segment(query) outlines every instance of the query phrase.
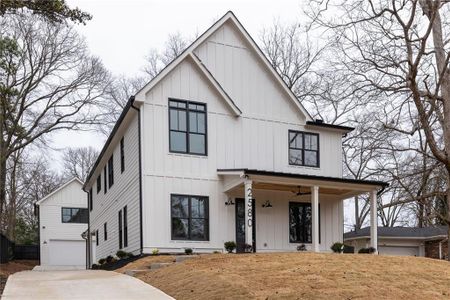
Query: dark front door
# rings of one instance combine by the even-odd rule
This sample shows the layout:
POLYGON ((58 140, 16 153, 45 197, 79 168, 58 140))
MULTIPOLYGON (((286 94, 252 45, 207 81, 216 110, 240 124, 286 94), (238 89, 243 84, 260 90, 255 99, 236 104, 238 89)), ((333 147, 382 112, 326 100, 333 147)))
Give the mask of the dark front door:
MULTIPOLYGON (((241 253, 245 252, 245 200, 241 198, 235 200, 236 210, 235 209, 236 238, 236 252, 241 253)), ((256 230, 255 207, 255 201, 253 198, 252 205, 252 229, 253 241, 252 246, 254 252, 256 249, 256 230)))

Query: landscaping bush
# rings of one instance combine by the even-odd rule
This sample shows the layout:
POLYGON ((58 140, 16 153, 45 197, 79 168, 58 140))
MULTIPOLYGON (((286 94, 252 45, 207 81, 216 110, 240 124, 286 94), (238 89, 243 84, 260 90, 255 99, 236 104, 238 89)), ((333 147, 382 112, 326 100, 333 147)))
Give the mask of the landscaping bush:
POLYGON ((152 255, 156 255, 155 256, 159 254, 159 249, 155 248, 153 249, 152 250, 152 255))
POLYGON ((193 254, 193 249, 189 248, 185 248, 185 253, 186 255, 190 255, 193 254))
POLYGON ((297 251, 306 251, 307 250, 305 245, 303 244, 297 246, 297 251))
POLYGON ((371 254, 376 252, 376 249, 372 247, 367 247, 369 248, 361 248, 358 252, 358 253, 363 254, 371 254))
POLYGON ((344 244, 339 242, 335 242, 335 244, 334 242, 330 248, 334 253, 342 253, 344 249, 344 244))
POLYGON ((122 259, 128 257, 128 253, 122 250, 118 250, 116 253, 116 256, 120 259, 122 259))
POLYGON ((236 243, 233 241, 228 241, 224 243, 224 247, 225 249, 228 253, 232 253, 236 248, 236 243))
POLYGON ((91 269, 95 270, 99 269, 99 265, 95 264, 93 264, 91 268, 91 269))
POLYGON ((249 244, 245 244, 245 246, 244 250, 246 253, 250 253, 253 252, 253 246, 249 244))
POLYGON ((106 260, 105 258, 102 258, 98 260, 98 264, 102 265, 105 264, 106 260))
POLYGON ((221 252, 216 250, 212 252, 214 253, 212 254, 220 254, 221 252))
POLYGON ((109 263, 113 263, 117 261, 113 256, 110 255, 106 257, 106 263, 111 264, 109 263))

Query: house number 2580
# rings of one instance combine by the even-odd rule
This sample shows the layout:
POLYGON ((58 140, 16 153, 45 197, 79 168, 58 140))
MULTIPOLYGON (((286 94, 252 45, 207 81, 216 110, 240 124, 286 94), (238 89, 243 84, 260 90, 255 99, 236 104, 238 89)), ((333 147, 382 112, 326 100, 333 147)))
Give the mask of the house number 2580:
POLYGON ((248 226, 248 227, 252 227, 252 213, 253 215, 252 204, 253 199, 252 192, 252 188, 248 188, 246 192, 247 194, 248 202, 247 206, 248 226))

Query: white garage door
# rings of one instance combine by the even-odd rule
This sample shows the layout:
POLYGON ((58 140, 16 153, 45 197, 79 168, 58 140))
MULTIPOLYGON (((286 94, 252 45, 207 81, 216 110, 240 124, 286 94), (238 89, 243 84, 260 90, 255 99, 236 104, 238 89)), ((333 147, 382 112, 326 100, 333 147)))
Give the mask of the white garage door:
POLYGON ((412 246, 410 247, 406 246, 381 246, 378 248, 379 254, 384 255, 390 255, 409 256, 419 256, 419 247, 416 247, 412 246))
POLYGON ((85 266, 86 262, 86 245, 85 241, 70 241, 54 240, 50 240, 49 245, 49 259, 50 265, 57 266, 85 266))

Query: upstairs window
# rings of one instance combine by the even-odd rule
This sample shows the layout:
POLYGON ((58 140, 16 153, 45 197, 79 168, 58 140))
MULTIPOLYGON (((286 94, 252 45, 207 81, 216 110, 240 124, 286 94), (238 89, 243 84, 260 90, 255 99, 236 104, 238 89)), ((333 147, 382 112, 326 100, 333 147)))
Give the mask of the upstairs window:
POLYGON ((91 187, 88 194, 89 206, 89 210, 92 211, 93 207, 93 192, 92 187, 91 187))
POLYGON ((107 191, 107 168, 105 164, 104 171, 104 192, 106 195, 107 191))
POLYGON ((121 172, 122 174, 125 170, 125 161, 124 144, 124 137, 122 137, 122 139, 120 141, 120 147, 121 163, 121 172))
POLYGON ((206 108, 206 104, 177 100, 169 100, 169 136, 170 152, 200 155, 207 155, 207 131, 206 108))
POLYGON ((319 167, 319 135, 314 133, 309 133, 297 131, 289 130, 289 164, 292 165, 306 166, 315 167, 319 167))
POLYGON ((99 174, 99 176, 97 178, 97 195, 101 190, 101 174, 99 174))
POLYGON ((88 209, 84 208, 71 208, 63 207, 62 210, 62 223, 83 223, 87 224, 88 222, 88 209))
POLYGON ((108 162, 108 187, 111 188, 111 187, 114 183, 114 167, 113 160, 113 156, 112 154, 108 162))

